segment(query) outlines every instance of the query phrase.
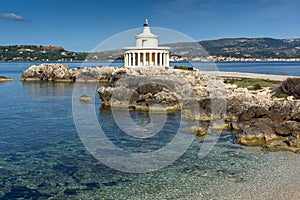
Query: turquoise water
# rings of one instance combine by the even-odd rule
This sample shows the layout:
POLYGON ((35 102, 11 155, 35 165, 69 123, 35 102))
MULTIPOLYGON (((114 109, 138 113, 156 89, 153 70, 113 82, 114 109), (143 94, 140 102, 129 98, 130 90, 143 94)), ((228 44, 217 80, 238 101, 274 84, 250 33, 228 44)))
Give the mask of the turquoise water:
MULTIPOLYGON (((205 138, 195 138, 189 149, 177 160, 165 168, 156 171, 139 174, 122 172, 108 167, 100 162, 92 156, 82 143, 77 133, 73 118, 72 107, 72 96, 73 84, 69 83, 35 82, 23 82, 17 81, 22 71, 32 64, 30 63, 0 63, 0 75, 14 78, 13 82, 0 83, 0 158, 0 199, 162 199, 299 199, 300 179, 299 167, 300 161, 299 156, 288 152, 266 152, 258 148, 252 148, 238 145, 235 140, 234 133, 224 132, 211 152, 205 158, 199 158, 198 154, 202 143, 205 138)), ((112 116, 111 110, 100 108, 101 103, 98 99, 94 104, 97 117, 106 134, 116 145, 133 152, 138 151, 142 152, 153 151, 162 147, 171 141, 178 129, 178 124, 182 119, 187 126, 192 123, 181 118, 180 112, 168 113, 166 124, 160 133, 152 140, 135 140, 128 138, 117 126, 112 116)), ((131 112, 132 117, 136 119, 137 123, 148 123, 149 117, 142 113, 131 112)), ((71 63, 72 67, 78 67, 80 63, 71 63)))

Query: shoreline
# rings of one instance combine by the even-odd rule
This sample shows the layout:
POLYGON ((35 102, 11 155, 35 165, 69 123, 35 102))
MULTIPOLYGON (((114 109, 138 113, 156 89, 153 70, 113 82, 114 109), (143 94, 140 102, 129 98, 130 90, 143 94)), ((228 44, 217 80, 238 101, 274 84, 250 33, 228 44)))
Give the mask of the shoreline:
MULTIPOLYGON (((264 74, 254 73, 236 72, 217 72, 220 77, 225 78, 241 78, 258 79, 270 80, 279 81, 283 81, 287 79, 288 78, 300 78, 300 76, 288 76, 280 75, 264 74)), ((205 72, 204 74, 206 74, 205 72)))

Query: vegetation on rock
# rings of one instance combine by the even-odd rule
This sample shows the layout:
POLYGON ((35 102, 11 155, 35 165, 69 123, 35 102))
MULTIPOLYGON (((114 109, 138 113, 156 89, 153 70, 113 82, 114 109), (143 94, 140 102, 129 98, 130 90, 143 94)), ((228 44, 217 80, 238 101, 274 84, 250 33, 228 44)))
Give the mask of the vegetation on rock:
POLYGON ((263 88, 264 87, 276 88, 281 84, 277 81, 264 79, 255 79, 243 78, 239 78, 237 79, 224 79, 224 83, 231 84, 235 84, 239 87, 246 88, 254 90, 258 90, 263 88))

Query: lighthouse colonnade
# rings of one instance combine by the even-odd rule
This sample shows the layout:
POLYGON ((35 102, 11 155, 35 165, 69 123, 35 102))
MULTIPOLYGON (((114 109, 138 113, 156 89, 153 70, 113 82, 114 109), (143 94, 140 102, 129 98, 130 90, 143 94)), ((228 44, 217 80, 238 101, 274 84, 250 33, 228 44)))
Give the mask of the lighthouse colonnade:
POLYGON ((128 67, 143 66, 160 66, 169 67, 169 51, 159 50, 129 50, 131 51, 126 51, 124 55, 124 66, 128 67))

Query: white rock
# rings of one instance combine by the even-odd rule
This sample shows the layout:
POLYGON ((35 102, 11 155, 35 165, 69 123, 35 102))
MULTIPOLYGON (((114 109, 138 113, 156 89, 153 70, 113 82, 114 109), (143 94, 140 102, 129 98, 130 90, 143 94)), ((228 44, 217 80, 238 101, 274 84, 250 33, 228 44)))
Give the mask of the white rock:
POLYGON ((287 99, 289 101, 293 101, 294 99, 294 97, 292 96, 288 96, 287 99))

